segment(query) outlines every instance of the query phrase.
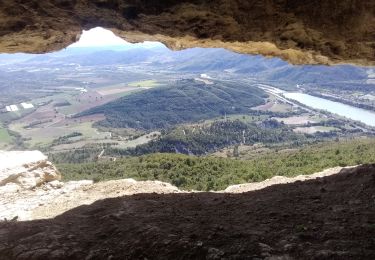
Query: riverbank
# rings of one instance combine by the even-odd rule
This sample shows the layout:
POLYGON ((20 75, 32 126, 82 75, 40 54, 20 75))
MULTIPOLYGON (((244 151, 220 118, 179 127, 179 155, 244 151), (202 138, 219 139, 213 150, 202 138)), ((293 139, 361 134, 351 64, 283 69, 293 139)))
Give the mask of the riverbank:
POLYGON ((283 96, 289 99, 297 101, 311 108, 321 110, 325 110, 329 112, 355 121, 359 121, 371 127, 375 127, 375 114, 374 112, 355 107, 347 105, 342 103, 336 102, 318 97, 312 96, 308 94, 297 92, 284 92, 283 96))
POLYGON ((327 99, 332 101, 342 103, 351 106, 366 110, 372 111, 375 112, 375 106, 368 105, 364 104, 360 104, 352 101, 336 97, 329 95, 325 95, 317 93, 312 91, 305 92, 312 96, 318 97, 320 98, 327 99))

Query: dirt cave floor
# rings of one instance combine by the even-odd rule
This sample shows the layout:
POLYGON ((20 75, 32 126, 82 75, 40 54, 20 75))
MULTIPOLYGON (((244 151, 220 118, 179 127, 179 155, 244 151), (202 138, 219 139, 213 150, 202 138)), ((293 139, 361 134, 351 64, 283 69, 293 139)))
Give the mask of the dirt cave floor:
POLYGON ((87 206, 81 206, 71 210, 53 219, 22 222, 0 222, 0 259, 8 260, 17 259, 190 259, 375 259, 375 165, 366 165, 356 168, 343 170, 338 174, 314 180, 272 186, 261 190, 240 194, 200 193, 166 194, 140 194, 102 200, 87 206))

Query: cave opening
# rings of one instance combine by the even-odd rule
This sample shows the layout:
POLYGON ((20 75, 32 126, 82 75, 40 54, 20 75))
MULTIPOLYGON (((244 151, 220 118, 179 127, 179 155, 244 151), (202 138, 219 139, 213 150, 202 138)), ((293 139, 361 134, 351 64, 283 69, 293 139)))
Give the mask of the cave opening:
POLYGON ((342 62, 366 65, 374 65, 373 6, 369 1, 332 1, 304 3, 300 1, 157 1, 5 1, 1 4, 0 51, 12 53, 20 50, 40 54, 0 54, 0 259, 248 259, 373 259, 374 212, 372 204, 374 198, 375 124, 375 67, 346 65, 342 62), (160 41, 131 44, 115 36, 112 32, 131 42, 141 42, 146 39, 160 41), (64 47, 78 39, 77 35, 82 35, 78 42, 60 51, 45 53, 64 47), (98 25, 110 28, 113 32, 100 28, 79 32, 98 25))
MULTIPOLYGON (((58 52, 43 54, 0 54, 1 110, 1 133, 0 148, 4 150, 40 150, 62 169, 66 180, 88 179, 97 181, 115 178, 130 177, 141 180, 166 180, 180 188, 203 190, 221 190, 232 184, 262 180, 267 174, 257 177, 247 169, 236 178, 223 181, 212 177, 192 181, 189 171, 173 176, 171 169, 182 166, 169 163, 160 165, 160 160, 183 160, 176 155, 193 156, 191 167, 199 157, 210 155, 220 158, 248 160, 259 154, 264 157, 269 151, 284 151, 298 149, 318 143, 337 142, 361 138, 371 140, 375 124, 375 94, 373 90, 375 76, 373 67, 361 67, 349 65, 325 66, 310 65, 294 66, 278 58, 266 58, 259 55, 245 55, 218 48, 193 48, 174 52, 159 42, 129 43, 118 37, 111 31, 98 27, 82 33, 79 41, 58 52), (143 156, 150 157, 158 170, 133 170, 129 173, 119 170, 115 173, 102 174, 99 170, 81 173, 69 169, 82 166, 73 165, 95 162, 107 164, 122 158, 130 158, 130 165, 136 157, 142 160, 143 156), (165 154, 159 159, 157 153, 165 154)), ((357 157, 349 163, 339 153, 324 166, 310 168, 308 172, 330 166, 343 166, 367 161, 357 157)), ((302 168, 296 167, 292 170, 292 175, 300 172, 302 168)), ((287 174, 277 170, 275 174, 287 174)), ((216 165, 214 171, 221 171, 216 165)))

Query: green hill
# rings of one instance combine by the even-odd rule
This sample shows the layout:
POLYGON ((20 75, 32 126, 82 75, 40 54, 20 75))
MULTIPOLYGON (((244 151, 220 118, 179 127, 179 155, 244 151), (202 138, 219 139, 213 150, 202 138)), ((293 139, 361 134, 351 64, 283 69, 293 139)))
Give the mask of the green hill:
POLYGON ((209 85, 191 80, 182 80, 177 82, 172 86, 158 88, 137 93, 124 97, 112 102, 99 107, 93 108, 77 116, 104 113, 107 119, 99 123, 101 126, 110 127, 126 127, 140 129, 158 129, 167 128, 182 123, 199 121, 225 115, 246 113, 250 111, 251 107, 257 106, 264 103, 264 99, 267 95, 263 91, 248 85, 218 82, 214 84, 209 85))
POLYGON ((251 145, 255 143, 281 143, 286 142, 298 144, 307 140, 305 136, 294 133, 291 129, 279 123, 275 120, 265 121, 276 124, 274 127, 265 127, 259 124, 252 123, 248 124, 237 120, 233 121, 229 120, 225 122, 215 122, 207 126, 193 127, 188 127, 180 126, 173 129, 158 139, 150 142, 146 144, 140 145, 133 149, 125 150, 117 149, 113 148, 113 153, 128 155, 141 155, 153 153, 177 153, 199 155, 207 154, 229 146, 242 144, 251 145))

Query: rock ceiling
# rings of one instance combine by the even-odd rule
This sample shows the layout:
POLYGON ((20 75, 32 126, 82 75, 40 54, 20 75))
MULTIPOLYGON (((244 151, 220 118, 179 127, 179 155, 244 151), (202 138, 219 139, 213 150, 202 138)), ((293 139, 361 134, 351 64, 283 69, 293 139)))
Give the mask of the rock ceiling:
POLYGON ((240 53, 259 54, 271 57, 280 57, 294 64, 328 64, 349 63, 363 65, 375 65, 375 0, 311 0, 307 1, 295 0, 1 0, 0 5, 0 52, 7 53, 21 52, 42 53, 61 49, 78 40, 81 30, 100 26, 106 28, 130 42, 153 40, 162 42, 172 49, 180 49, 192 47, 223 47, 240 53))

